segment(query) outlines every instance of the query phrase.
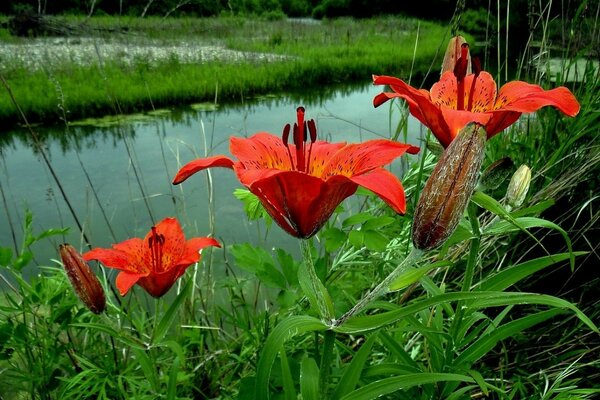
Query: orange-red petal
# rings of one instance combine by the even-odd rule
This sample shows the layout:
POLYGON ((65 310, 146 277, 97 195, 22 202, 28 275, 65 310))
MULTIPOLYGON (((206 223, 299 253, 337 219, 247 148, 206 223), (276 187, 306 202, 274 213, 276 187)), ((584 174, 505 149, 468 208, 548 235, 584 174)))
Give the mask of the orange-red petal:
POLYGON ((261 132, 247 138, 230 137, 230 151, 246 169, 273 169, 288 170, 292 169, 288 151, 280 138, 269 133, 261 132))
POLYGON ((554 106, 565 114, 572 117, 577 115, 580 109, 580 105, 570 90, 564 87, 560 87, 550 90, 545 90, 539 86, 520 81, 513 81, 505 84, 500 90, 494 108, 496 110, 502 110, 520 112, 534 112, 545 106, 554 106))
POLYGON ((349 177, 366 173, 374 169, 390 163, 396 158, 407 152, 415 154, 419 151, 418 147, 389 140, 382 139, 378 140, 372 140, 362 143, 346 145, 331 157, 325 167, 322 175, 323 179, 336 175, 343 175, 349 177))
POLYGON ((218 155, 216 156, 198 159, 192 161, 183 166, 178 172, 174 178, 172 183, 175 185, 179 184, 187 179, 192 175, 200 171, 208 168, 215 167, 233 168, 234 161, 227 157, 222 155, 218 155))
POLYGON ((476 122, 484 126, 489 122, 492 117, 492 113, 477 113, 463 110, 461 111, 442 107, 441 111, 448 126, 451 135, 451 139, 448 143, 442 142, 445 148, 452 142, 462 128, 463 129, 469 122, 476 122))
POLYGON ((131 288, 133 286, 143 277, 148 274, 139 274, 133 273, 126 271, 121 271, 117 276, 116 281, 116 285, 118 289, 121 296, 125 296, 131 288))
POLYGON ((318 231, 331 215, 339 203, 356 191, 357 185, 345 178, 341 181, 333 178, 326 182, 319 178, 297 171, 286 171, 254 182, 249 188, 260 200, 267 211, 279 225, 291 235, 302 238, 310 237, 318 231))
POLYGON ((432 102, 428 91, 416 89, 397 78, 388 76, 373 76, 373 83, 379 85, 388 85, 396 93, 387 93, 378 95, 374 99, 375 108, 391 98, 398 97, 402 98, 406 100, 411 114, 431 130, 441 143, 445 146, 450 143, 452 139, 447 125, 438 106, 432 102))
POLYGON ((405 196, 403 187, 400 181, 395 175, 384 169, 380 168, 363 175, 354 176, 350 178, 353 182, 373 192, 383 200, 397 213, 404 214, 406 210, 405 196))

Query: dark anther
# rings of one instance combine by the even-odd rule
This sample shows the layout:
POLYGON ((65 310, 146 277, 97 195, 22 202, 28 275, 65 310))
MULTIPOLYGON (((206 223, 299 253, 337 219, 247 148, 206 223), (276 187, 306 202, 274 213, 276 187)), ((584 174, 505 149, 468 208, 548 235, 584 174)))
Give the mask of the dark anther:
POLYGON ((290 124, 286 124, 283 130, 282 137, 282 142, 287 146, 289 138, 289 135, 291 128, 290 124))
POLYGON ((310 138, 312 144, 313 143, 316 141, 317 135, 316 125, 315 124, 314 119, 312 119, 307 122, 308 126, 308 130, 310 134, 310 138))

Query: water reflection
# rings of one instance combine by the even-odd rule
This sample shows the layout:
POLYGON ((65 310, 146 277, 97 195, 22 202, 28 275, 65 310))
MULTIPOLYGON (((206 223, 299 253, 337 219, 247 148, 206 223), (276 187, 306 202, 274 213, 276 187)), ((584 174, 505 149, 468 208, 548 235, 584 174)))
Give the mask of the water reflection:
MULTIPOLYGON (((382 89, 369 85, 358 87, 331 88, 314 93, 297 93, 284 96, 267 96, 242 104, 234 104, 212 109, 194 110, 188 107, 141 117, 133 122, 125 118, 119 119, 118 124, 101 126, 39 127, 35 129, 60 183, 59 187, 46 166, 32 137, 26 130, 20 129, 0 135, 0 180, 4 205, 0 222, 0 246, 19 246, 22 239, 22 223, 25 208, 31 210, 34 217, 34 229, 38 232, 49 228, 70 227, 70 231, 66 236, 47 239, 34 246, 35 262, 46 265, 56 254, 57 244, 66 241, 85 250, 84 241, 61 193, 62 188, 88 238, 94 246, 106 247, 129 237, 143 235, 154 222, 168 216, 177 216, 184 226, 187 235, 206 235, 212 231, 217 238, 227 244, 246 242, 296 250, 296 241, 273 224, 267 236, 264 224, 247 221, 242 205, 231 193, 240 186, 232 171, 225 169, 212 170, 213 191, 209 190, 209 179, 199 174, 176 188, 169 183, 179 167, 194 158, 214 154, 228 154, 228 139, 230 135, 247 136, 262 130, 278 134, 286 123, 294 121, 296 106, 305 104, 308 118, 316 119, 320 137, 327 140, 356 142, 379 137, 389 137, 399 119, 398 110, 386 107, 372 108, 372 97, 382 89)), ((410 143, 418 144, 419 124, 409 120, 410 143)))

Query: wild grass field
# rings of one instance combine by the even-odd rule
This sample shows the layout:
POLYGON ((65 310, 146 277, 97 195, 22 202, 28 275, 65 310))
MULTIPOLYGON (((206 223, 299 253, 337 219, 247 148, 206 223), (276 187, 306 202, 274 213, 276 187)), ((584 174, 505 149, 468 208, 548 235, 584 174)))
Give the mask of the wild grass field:
MULTIPOLYGON (((544 7, 531 14, 529 44, 519 60, 508 60, 501 47, 487 66, 501 66, 493 75, 500 85, 515 78, 507 75, 514 68, 519 79, 550 89, 564 84, 580 104, 577 115, 570 118, 551 106, 526 115, 489 140, 464 140, 475 132, 466 128, 442 150, 429 130, 418 155, 402 154, 405 210, 397 213, 389 205, 403 202, 385 190, 368 179, 359 181, 374 190, 357 189, 361 211, 350 216, 329 197, 319 197, 299 222, 277 213, 276 196, 259 203, 261 192, 236 191, 249 217, 265 227, 275 221, 299 240, 300 257, 268 245, 257 247, 242 243, 223 243, 221 249, 204 240, 201 260, 186 258, 187 269, 164 296, 157 287, 143 281, 123 292, 128 277, 116 279, 107 254, 96 253, 90 274, 75 255, 90 250, 61 248, 62 260, 32 266, 31 244, 59 234, 61 227, 39 232, 28 214, 21 249, 1 243, 0 360, 0 397, 8 399, 127 398, 206 399, 593 399, 600 393, 598 271, 598 219, 600 74, 591 66, 579 81, 566 81, 569 66, 591 53, 579 36, 579 20, 565 21, 563 53, 545 48, 549 32, 544 7), (425 183, 440 175, 440 164, 452 172, 436 188, 454 191, 443 206, 454 207, 455 197, 465 199, 465 208, 456 213, 457 225, 439 246, 424 249, 413 228, 428 218, 421 199, 432 195, 425 183), (531 54, 568 60, 553 82, 533 66, 531 54), (314 237, 299 224, 316 217, 321 207, 334 207, 314 237), (483 164, 474 166, 464 148, 470 148, 483 164), (23 270, 36 267, 40 273, 24 280, 23 270), (465 179, 477 188, 461 192, 465 179), (463 177, 462 168, 472 168, 472 177, 463 177)), ((91 18, 85 29, 127 26, 126 33, 93 38, 95 58, 90 64, 76 64, 74 60, 38 61, 39 68, 3 63, 0 71, 5 83, 0 99, 1 120, 8 124, 20 120, 16 103, 30 122, 130 111, 191 101, 237 99, 247 95, 372 78, 371 74, 398 76, 417 88, 431 89, 420 76, 429 72, 428 82, 437 80, 453 20, 448 26, 390 17, 361 20, 340 19, 314 24, 303 21, 262 21, 240 18, 188 19, 137 19, 91 18), (181 53, 159 61, 122 55, 108 61, 100 57, 105 42, 128 48, 152 44, 169 48, 196 42, 246 54, 244 61, 218 60, 185 62, 181 53), (269 54, 259 61, 248 54, 269 54)), ((119 264, 125 270, 140 260, 160 269, 175 257, 169 240, 182 241, 171 231, 148 228, 147 240, 131 251, 132 258, 119 264)), ((328 152, 297 149, 312 148, 314 130, 309 123, 304 137, 291 127, 289 159, 299 176, 312 171, 300 158, 316 160, 328 152)), ((415 112, 415 104, 397 98, 385 104, 395 133, 386 144, 396 149, 405 136, 407 114, 415 112)), ((331 157, 349 177, 356 162, 385 164, 391 147, 382 147, 351 157, 331 157)), ((293 189, 288 205, 313 189, 298 177, 274 187, 293 189)), ((262 166, 266 155, 237 143, 238 156, 262 166)), ((596 32, 598 11, 593 2, 583 2, 592 10, 590 27, 596 32)), ((35 40, 2 37, 3 44, 27 45, 35 40)), ((203 176, 209 187, 219 184, 216 170, 203 176)), ((185 228, 186 238, 210 234, 185 228)), ((206 165, 229 167, 228 161, 221 158, 206 165)), ((498 29, 494 37, 511 34, 498 29)))

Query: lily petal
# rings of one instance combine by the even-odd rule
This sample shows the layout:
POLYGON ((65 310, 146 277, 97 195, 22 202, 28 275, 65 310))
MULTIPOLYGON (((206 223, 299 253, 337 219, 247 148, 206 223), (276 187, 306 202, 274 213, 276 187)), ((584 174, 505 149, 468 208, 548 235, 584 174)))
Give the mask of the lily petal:
POLYGON ((292 170, 289 153, 281 139, 273 135, 264 132, 260 132, 248 138, 230 137, 230 151, 239 161, 246 169, 262 169, 266 168, 271 169, 292 170))
POLYGON ((198 159, 192 161, 183 166, 178 172, 173 180, 173 184, 175 185, 179 184, 187 179, 192 175, 202 170, 213 167, 221 167, 233 169, 234 161, 227 157, 222 155, 218 155, 216 156, 198 159))
POLYGON ((350 144, 341 149, 334 155, 330 158, 323 171, 322 178, 326 179, 331 176, 338 175, 343 175, 349 177, 366 173, 389 163, 406 152, 416 154, 420 148, 405 144, 383 139, 381 140, 370 140, 363 143, 354 144, 350 144))
POLYGON ((130 289, 139 281, 139 279, 147 275, 148 274, 140 274, 132 273, 125 271, 121 271, 117 276, 116 281, 116 285, 121 295, 121 296, 125 296, 130 289))
POLYGON ((196 262, 200 259, 200 255, 199 251, 209 246, 221 247, 220 243, 215 240, 216 239, 205 237, 201 237, 197 238, 193 238, 189 240, 185 243, 185 246, 180 259, 178 262, 179 265, 184 265, 188 266, 196 262))
POLYGON ((494 108, 497 110, 503 110, 521 112, 534 112, 545 106, 554 106, 565 114, 572 117, 577 115, 580 109, 580 105, 572 93, 566 87, 560 87, 550 90, 545 90, 539 86, 520 81, 513 81, 505 84, 500 90, 494 108))
MULTIPOLYGON (((129 271, 133 273, 142 273, 146 271, 140 271, 132 265, 129 255, 125 252, 114 247, 118 246, 114 244, 112 249, 95 248, 87 252, 82 255, 85 261, 97 260, 107 267, 129 271)), ((119 244, 123 248, 128 248, 125 242, 135 242, 135 239, 131 239, 119 244)), ((141 242, 141 238, 136 240, 141 242)))
POLYGON ((281 227, 293 236, 304 238, 312 236, 327 220, 341 201, 355 192, 357 185, 345 178, 341 181, 336 180, 337 176, 326 182, 319 178, 296 171, 285 171, 279 174, 254 182, 249 188, 260 200, 267 211, 281 227))
POLYGON ((392 173, 382 168, 380 168, 363 175, 354 176, 349 179, 355 183, 373 192, 383 199, 395 212, 402 214, 406 212, 406 205, 404 191, 403 187, 399 179, 392 173))
POLYGON ((445 120, 448 125, 451 138, 449 142, 444 142, 440 141, 443 146, 446 147, 452 142, 462 128, 463 129, 469 122, 476 122, 485 127, 492 117, 492 113, 479 113, 462 110, 461 111, 442 107, 441 110, 445 120))
POLYGON ((374 100, 375 108, 388 99, 395 97, 400 97, 407 101, 410 113, 421 122, 429 128, 441 143, 451 143, 451 136, 446 123, 438 106, 432 102, 428 91, 422 89, 420 90, 414 88, 397 78, 386 76, 373 76, 373 82, 377 85, 388 85, 395 93, 376 96, 374 100))

